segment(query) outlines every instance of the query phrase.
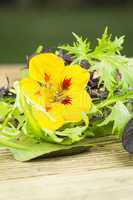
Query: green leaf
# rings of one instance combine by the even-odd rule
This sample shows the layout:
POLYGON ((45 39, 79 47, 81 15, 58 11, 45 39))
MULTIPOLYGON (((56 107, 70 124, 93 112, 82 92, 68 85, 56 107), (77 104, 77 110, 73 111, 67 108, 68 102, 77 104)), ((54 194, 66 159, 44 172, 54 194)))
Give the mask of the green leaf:
POLYGON ((72 154, 72 152, 81 152, 88 149, 91 145, 86 142, 80 142, 76 144, 70 145, 65 145, 49 143, 48 142, 36 143, 36 141, 29 138, 24 137, 22 141, 20 142, 22 146, 28 147, 28 150, 27 150, 11 149, 11 151, 16 160, 22 161, 26 161, 42 156, 47 156, 49 154, 54 154, 54 156, 58 156, 61 152, 62 155, 69 154, 67 153, 72 154), (70 151, 71 149, 71 153, 69 153, 70 151))
POLYGON ((97 41, 98 39, 98 44, 93 53, 93 56, 97 58, 97 59, 101 59, 103 57, 108 56, 112 56, 118 54, 120 54, 120 52, 123 48, 124 38, 124 36, 119 37, 121 38, 115 37, 114 41, 113 39, 112 41, 112 35, 108 33, 108 28, 106 28, 104 34, 103 32, 102 38, 98 38, 97 41))
POLYGON ((119 37, 121 38, 115 37, 114 41, 113 39, 112 41, 112 35, 108 33, 108 30, 107 27, 101 39, 98 39, 98 44, 94 50, 89 56, 88 58, 90 61, 90 62, 92 65, 90 69, 92 71, 96 71, 98 76, 100 77, 100 81, 99 84, 102 83, 103 83, 104 87, 105 88, 111 93, 113 93, 118 87, 123 85, 128 80, 123 80, 122 84, 119 84, 120 80, 118 77, 119 73, 121 76, 121 67, 122 69, 124 68, 127 72, 128 70, 127 65, 129 61, 129 59, 124 56, 120 55, 120 51, 123 49, 124 37, 125 36, 119 37))
POLYGON ((7 103, 3 102, 5 101, 0 101, 0 121, 3 121, 6 116, 10 110, 12 106, 7 103))
POLYGON ((96 71, 98 76, 100 77, 99 86, 102 82, 104 84, 104 88, 108 88, 106 89, 111 92, 112 90, 113 92, 113 88, 115 88, 117 84, 115 77, 116 77, 117 72, 115 67, 106 61, 102 61, 100 62, 96 62, 95 65, 94 64, 91 68, 91 71, 96 71))
POLYGON ((120 74, 121 78, 120 83, 122 87, 123 92, 124 91, 128 90, 128 88, 133 88, 133 60, 132 58, 128 59, 125 58, 125 63, 121 65, 118 66, 118 70, 120 74), (127 63, 126 61, 127 59, 127 63))
POLYGON ((20 88, 19 82, 16 82, 15 85, 16 93, 17 95, 15 105, 18 110, 19 108, 20 113, 24 113, 25 120, 26 122, 24 127, 23 128, 23 129, 25 133, 26 134, 31 135, 33 137, 39 138, 37 139, 43 138, 43 134, 44 135, 41 130, 38 124, 33 116, 31 109, 31 105, 27 103, 27 99, 24 96, 20 88))
POLYGON ((121 102, 117 102, 113 108, 110 109, 112 110, 110 114, 99 126, 104 126, 110 123, 110 122, 114 122, 113 129, 113 133, 116 133, 119 137, 123 131, 123 129, 124 129, 126 125, 132 117, 132 116, 129 112, 125 105, 121 102))
POLYGON ((101 109, 106 108, 109 106, 110 106, 120 101, 122 102, 126 102, 130 100, 131 99, 133 99, 133 90, 129 91, 126 93, 122 95, 118 95, 112 96, 112 97, 100 102, 101 103, 99 103, 95 105, 95 109, 92 113, 93 115, 95 110, 95 113, 101 109))
POLYGON ((18 141, 18 144, 25 147, 25 148, 27 147, 28 148, 24 150, 16 149, 11 149, 11 153, 12 152, 15 159, 19 161, 28 161, 39 157, 43 157, 45 158, 53 156, 52 157, 63 155, 62 156, 66 155, 70 155, 80 153, 88 150, 92 147, 98 145, 100 145, 106 142, 106 141, 110 141, 113 139, 109 137, 103 137, 95 139, 88 138, 81 141, 72 145, 53 144, 52 143, 44 142, 38 143, 33 139, 32 139, 25 136, 20 140, 22 141, 18 141))
POLYGON ((4 136, 0 136, 0 144, 2 147, 11 148, 19 150, 19 149, 23 150, 27 150, 28 148, 29 147, 22 144, 17 143, 16 141, 4 136))
POLYGON ((116 37, 113 41, 112 39, 112 35, 108 34, 108 30, 106 29, 101 39, 98 39, 98 45, 95 49, 90 56, 90 60, 92 59, 92 57, 100 61, 95 61, 89 61, 92 63, 92 67, 89 69, 92 71, 96 71, 98 76, 100 77, 100 84, 101 82, 103 83, 105 88, 111 93, 113 93, 116 89, 120 89, 123 92, 128 90, 128 89, 133 87, 133 81, 132 77, 133 71, 133 59, 131 59, 121 55, 120 52, 123 48, 124 38, 124 36, 123 36, 119 38, 116 37))
POLYGON ((78 142, 84 138, 86 137, 86 136, 85 132, 88 127, 89 119, 88 121, 88 116, 85 115, 87 114, 83 114, 83 120, 81 124, 82 125, 75 123, 71 123, 71 124, 69 123, 67 128, 67 123, 66 125, 66 129, 64 126, 63 130, 61 130, 51 131, 47 129, 43 129, 44 133, 44 140, 50 142, 58 143, 61 144, 70 145, 74 143, 78 142), (70 127, 73 125, 75 127, 70 127), (83 124, 84 122, 84 126, 83 124))
POLYGON ((45 46, 42 45, 38 46, 38 47, 35 52, 38 54, 39 54, 43 51, 44 47, 45 46))
POLYGON ((71 47, 71 45, 64 45, 57 47, 64 50, 68 52, 68 54, 72 55, 75 60, 74 62, 76 63, 80 63, 83 60, 87 60, 88 58, 88 53, 91 51, 90 44, 87 39, 83 40, 83 38, 78 36, 77 34, 73 33, 73 37, 74 36, 76 40, 71 47))
POLYGON ((133 71, 133 59, 126 58, 126 57, 121 55, 121 53, 120 53, 123 48, 124 38, 124 36, 112 38, 112 35, 108 33, 108 28, 106 28, 101 38, 98 38, 98 43, 94 50, 90 49, 90 42, 87 41, 87 39, 83 40, 82 37, 80 37, 75 34, 74 35, 75 39, 76 37, 76 42, 74 42, 72 46, 68 45, 63 45, 58 48, 60 48, 65 50, 70 54, 72 55, 74 59, 73 63, 80 63, 81 60, 87 60, 90 64, 91 66, 89 70, 90 72, 96 71, 97 75, 100 79, 99 84, 99 86, 102 82, 105 89, 106 88, 109 92, 110 97, 117 89, 127 91, 129 87, 133 87, 133 81, 132 77, 133 71))

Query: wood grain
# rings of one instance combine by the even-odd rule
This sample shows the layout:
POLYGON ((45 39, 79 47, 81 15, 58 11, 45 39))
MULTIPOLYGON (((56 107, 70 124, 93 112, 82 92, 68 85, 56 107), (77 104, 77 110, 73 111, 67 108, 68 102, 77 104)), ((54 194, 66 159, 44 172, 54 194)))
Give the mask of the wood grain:
POLYGON ((111 169, 92 171, 85 174, 77 174, 73 175, 69 174, 59 175, 55 175, 49 176, 51 175, 36 177, 32 177, 25 179, 26 178, 15 180, 2 181, 0 187, 0 199, 3 200, 43 200, 101 200, 133 200, 133 171, 132 167, 126 167, 128 168, 111 169))
MULTIPOLYGON (((14 160, 9 151, 5 149, 0 149, 0 200, 18 200, 16 199, 25 200, 75 200, 73 199, 80 200, 133 200, 133 157, 126 152, 124 150, 120 143, 113 141, 111 141, 102 146, 93 148, 90 152, 80 154, 71 156, 44 159, 34 160, 36 161, 22 163, 14 160)), ((7 67, 3 66, 2 69, 0 66, 0 77, 10 74, 11 82, 19 78, 19 68, 15 67, 7 67)))
POLYGON ((102 147, 95 148, 88 152, 76 155, 70 156, 53 158, 45 159, 41 159, 30 162, 24 162, 26 163, 15 161, 9 152, 9 151, 5 150, 1 150, 0 155, 0 181, 12 179, 16 179, 34 177, 52 175, 63 175, 72 174, 70 175, 85 174, 91 171, 99 170, 103 169, 116 168, 128 166, 132 166, 133 164, 133 157, 123 150, 122 146, 118 143, 113 143, 115 144, 109 144, 105 145, 102 147))
POLYGON ((20 78, 20 72, 22 67, 21 63, 20 65, 1 65, 0 68, 0 87, 4 87, 2 86, 6 87, 7 85, 7 78, 6 80, 7 76, 9 79, 10 85, 12 85, 14 81, 19 80, 20 78))

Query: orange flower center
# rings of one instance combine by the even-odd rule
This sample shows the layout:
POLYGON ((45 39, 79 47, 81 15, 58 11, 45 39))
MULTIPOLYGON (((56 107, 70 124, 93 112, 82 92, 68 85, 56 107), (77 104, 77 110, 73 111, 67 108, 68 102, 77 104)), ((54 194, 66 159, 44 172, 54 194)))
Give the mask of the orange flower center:
MULTIPOLYGON (((50 95, 51 96, 50 99, 48 99, 47 105, 45 107, 46 111, 49 112, 51 108, 51 103, 58 102, 62 103, 60 104, 68 105, 72 104, 72 98, 69 96, 65 96, 63 91, 66 90, 68 90, 72 83, 71 82, 71 78, 64 78, 63 82, 61 82, 61 87, 57 88, 57 90, 54 89, 54 85, 53 84, 49 82, 50 78, 50 77, 46 72, 44 75, 45 82, 44 84, 40 84, 41 88, 46 88, 46 89, 50 95)), ((42 95, 41 91, 39 89, 35 94, 39 97, 43 96, 42 95)))

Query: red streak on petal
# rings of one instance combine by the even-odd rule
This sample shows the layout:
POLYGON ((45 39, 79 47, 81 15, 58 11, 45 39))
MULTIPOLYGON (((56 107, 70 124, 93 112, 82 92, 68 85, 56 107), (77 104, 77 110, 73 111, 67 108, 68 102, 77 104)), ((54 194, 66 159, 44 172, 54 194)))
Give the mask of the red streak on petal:
POLYGON ((50 79, 50 76, 46 73, 45 72, 44 77, 44 78, 47 83, 50 79))
POLYGON ((71 104, 72 100, 69 96, 68 96, 64 98, 61 103, 65 105, 71 104))
POLYGON ((47 112, 52 108, 50 106, 46 106, 45 108, 47 112))
POLYGON ((64 79, 62 83, 62 89, 65 90, 69 88, 71 84, 71 78, 67 79, 64 79))
POLYGON ((35 95, 40 96, 42 96, 41 91, 38 90, 35 94, 35 95))

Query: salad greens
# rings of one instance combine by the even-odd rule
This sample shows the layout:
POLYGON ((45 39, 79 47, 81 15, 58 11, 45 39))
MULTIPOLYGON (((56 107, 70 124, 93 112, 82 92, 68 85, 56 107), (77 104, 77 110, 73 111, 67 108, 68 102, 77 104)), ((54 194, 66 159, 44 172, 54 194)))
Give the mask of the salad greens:
POLYGON ((126 91, 131 87, 132 89, 133 85, 133 81, 132 77, 133 69, 133 60, 132 58, 128 58, 122 55, 121 54, 121 50, 123 49, 124 37, 125 36, 119 37, 121 38, 115 37, 114 41, 113 39, 112 41, 112 35, 108 34, 108 30, 106 27, 104 34, 103 34, 101 39, 97 39, 98 43, 96 47, 95 47, 93 51, 90 47, 90 42, 87 42, 87 39, 83 40, 82 37, 80 37, 75 34, 74 35, 75 39, 76 37, 76 42, 73 43, 73 46, 67 45, 63 45, 58 48, 63 49, 68 52, 68 54, 72 55, 73 58, 75 63, 79 63, 79 65, 82 60, 86 60, 91 66, 89 70, 90 72, 96 71, 100 79, 99 80, 99 84, 102 83, 104 87, 108 90, 110 94, 113 94, 116 90, 121 89, 124 93, 124 89, 126 91))
MULTIPOLYGON (((67 150, 72 153, 75 149, 78 152, 85 150, 96 144, 97 138, 103 136, 112 135, 114 134, 117 138, 121 139, 125 127, 132 118, 133 114, 132 102, 133 96, 133 80, 132 76, 133 72, 133 59, 123 56, 121 52, 123 48, 124 36, 118 38, 112 39, 112 35, 108 33, 107 27, 102 36, 98 41, 97 45, 93 50, 91 47, 91 42, 78 36, 77 34, 73 33, 76 40, 72 45, 67 44, 58 47, 54 53, 63 58, 66 64, 78 64, 85 68, 86 63, 91 76, 86 89, 90 94, 92 99, 92 108, 88 114, 83 113, 82 121, 77 123, 71 122, 67 123, 57 130, 55 131, 44 128, 42 130, 32 113, 32 105, 44 112, 45 112, 42 108, 23 95, 19 82, 14 83, 14 90, 4 88, 0 89, 0 145, 9 148, 17 160, 26 161, 38 157, 55 153, 52 155, 67 154, 67 150)), ((36 54, 40 54, 44 51, 42 46, 37 49, 36 54)), ((26 68, 25 70, 27 75, 26 68)))

